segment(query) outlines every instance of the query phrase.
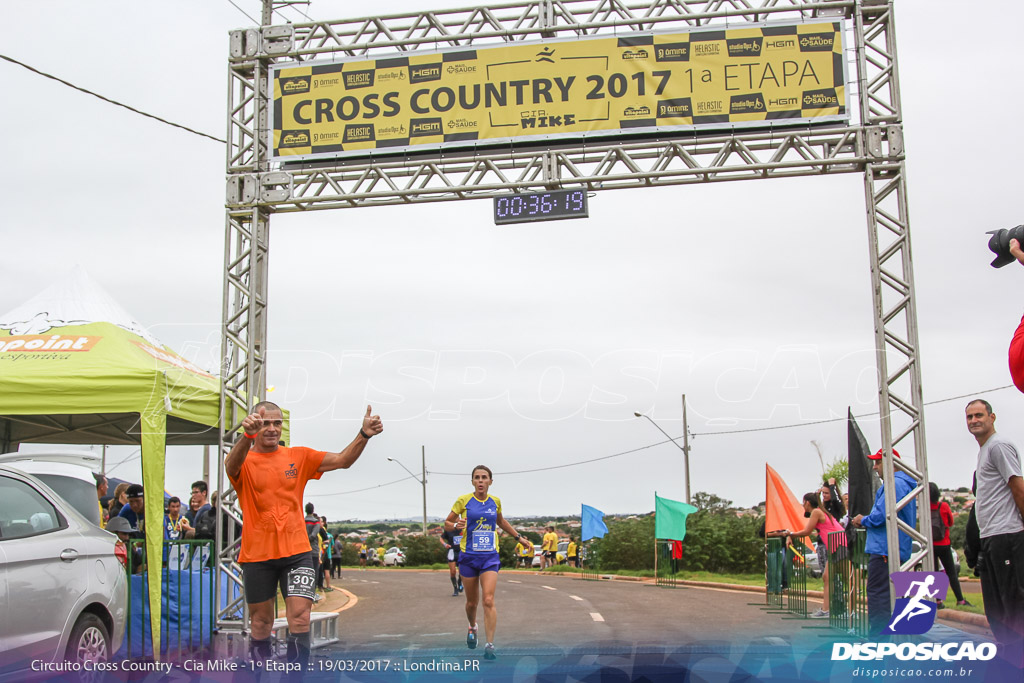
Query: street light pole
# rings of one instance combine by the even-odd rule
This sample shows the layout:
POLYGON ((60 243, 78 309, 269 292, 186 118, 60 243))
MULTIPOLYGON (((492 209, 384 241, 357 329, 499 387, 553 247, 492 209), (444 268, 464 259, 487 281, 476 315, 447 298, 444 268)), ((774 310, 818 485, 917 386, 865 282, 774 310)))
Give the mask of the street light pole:
POLYGON ((405 465, 395 458, 387 457, 387 460, 398 464, 410 474, 416 481, 422 485, 423 491, 423 518, 422 523, 423 531, 423 535, 427 536, 426 489, 426 485, 425 446, 421 446, 422 478, 418 476, 408 469, 405 465))
POLYGON ((683 427, 684 431, 683 438, 684 443, 683 447, 686 487, 685 489, 686 501, 689 505, 691 501, 689 459, 688 428, 687 423, 687 412, 685 394, 682 394, 682 405, 683 427))
POLYGON ((644 414, 637 412, 634 413, 635 417, 642 417, 646 419, 660 431, 678 448, 683 452, 684 460, 685 486, 685 502, 689 504, 691 502, 690 487, 689 460, 689 451, 686 412, 685 394, 683 396, 683 413, 684 435, 683 434, 684 445, 680 446, 675 439, 674 439, 651 418, 644 414))

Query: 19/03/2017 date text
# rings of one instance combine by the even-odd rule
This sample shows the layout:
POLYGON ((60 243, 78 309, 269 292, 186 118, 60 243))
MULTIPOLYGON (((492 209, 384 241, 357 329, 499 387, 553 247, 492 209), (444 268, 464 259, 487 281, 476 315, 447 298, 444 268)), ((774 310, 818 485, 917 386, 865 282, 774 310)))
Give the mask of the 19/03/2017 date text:
POLYGON ((433 659, 322 659, 311 662, 311 668, 316 671, 327 672, 455 672, 480 671, 480 661, 475 659, 453 660, 433 659))

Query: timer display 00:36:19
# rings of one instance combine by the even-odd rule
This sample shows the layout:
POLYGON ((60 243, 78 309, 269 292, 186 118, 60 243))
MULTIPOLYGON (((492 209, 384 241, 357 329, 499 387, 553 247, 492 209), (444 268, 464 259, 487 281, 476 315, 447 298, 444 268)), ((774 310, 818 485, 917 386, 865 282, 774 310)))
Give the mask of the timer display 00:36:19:
POLYGON ((560 190, 542 193, 519 193, 493 198, 493 218, 496 225, 515 223, 588 217, 587 190, 560 190))

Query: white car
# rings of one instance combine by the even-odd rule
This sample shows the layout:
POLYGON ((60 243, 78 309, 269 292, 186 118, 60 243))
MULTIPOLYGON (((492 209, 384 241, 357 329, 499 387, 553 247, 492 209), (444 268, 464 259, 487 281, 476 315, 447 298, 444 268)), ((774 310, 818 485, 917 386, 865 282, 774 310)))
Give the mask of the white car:
POLYGON ((383 566, 400 566, 405 564, 405 556, 402 550, 397 547, 390 547, 385 553, 383 557, 383 566))
POLYGON ((94 525, 38 478, 7 465, 0 465, 0 636, 0 681, 23 680, 39 662, 71 662, 83 670, 97 668, 85 662, 106 663, 119 648, 124 636, 128 605, 126 568, 115 552, 116 537, 94 525))
POLYGON ((0 455, 0 464, 9 465, 40 480, 69 503, 90 522, 96 526, 100 526, 100 510, 97 495, 95 473, 100 472, 102 465, 101 458, 90 452, 62 451, 52 451, 7 453, 0 455))

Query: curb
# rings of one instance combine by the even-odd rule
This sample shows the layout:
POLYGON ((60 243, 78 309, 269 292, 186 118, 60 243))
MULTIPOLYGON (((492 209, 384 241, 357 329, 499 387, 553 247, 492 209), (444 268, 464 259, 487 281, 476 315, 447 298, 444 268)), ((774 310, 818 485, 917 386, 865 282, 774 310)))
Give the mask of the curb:
MULTIPOLYGON (((950 609, 942 609, 937 611, 938 618, 984 628, 990 628, 989 622, 985 616, 973 613, 950 609)), ((683 580, 677 580, 676 584, 704 588, 714 588, 756 593, 765 593, 765 587, 703 581, 683 580)), ((639 577, 634 577, 611 575, 599 575, 602 580, 645 582, 652 580, 639 577)), ((807 591, 807 598, 823 599, 822 591, 807 591)))

